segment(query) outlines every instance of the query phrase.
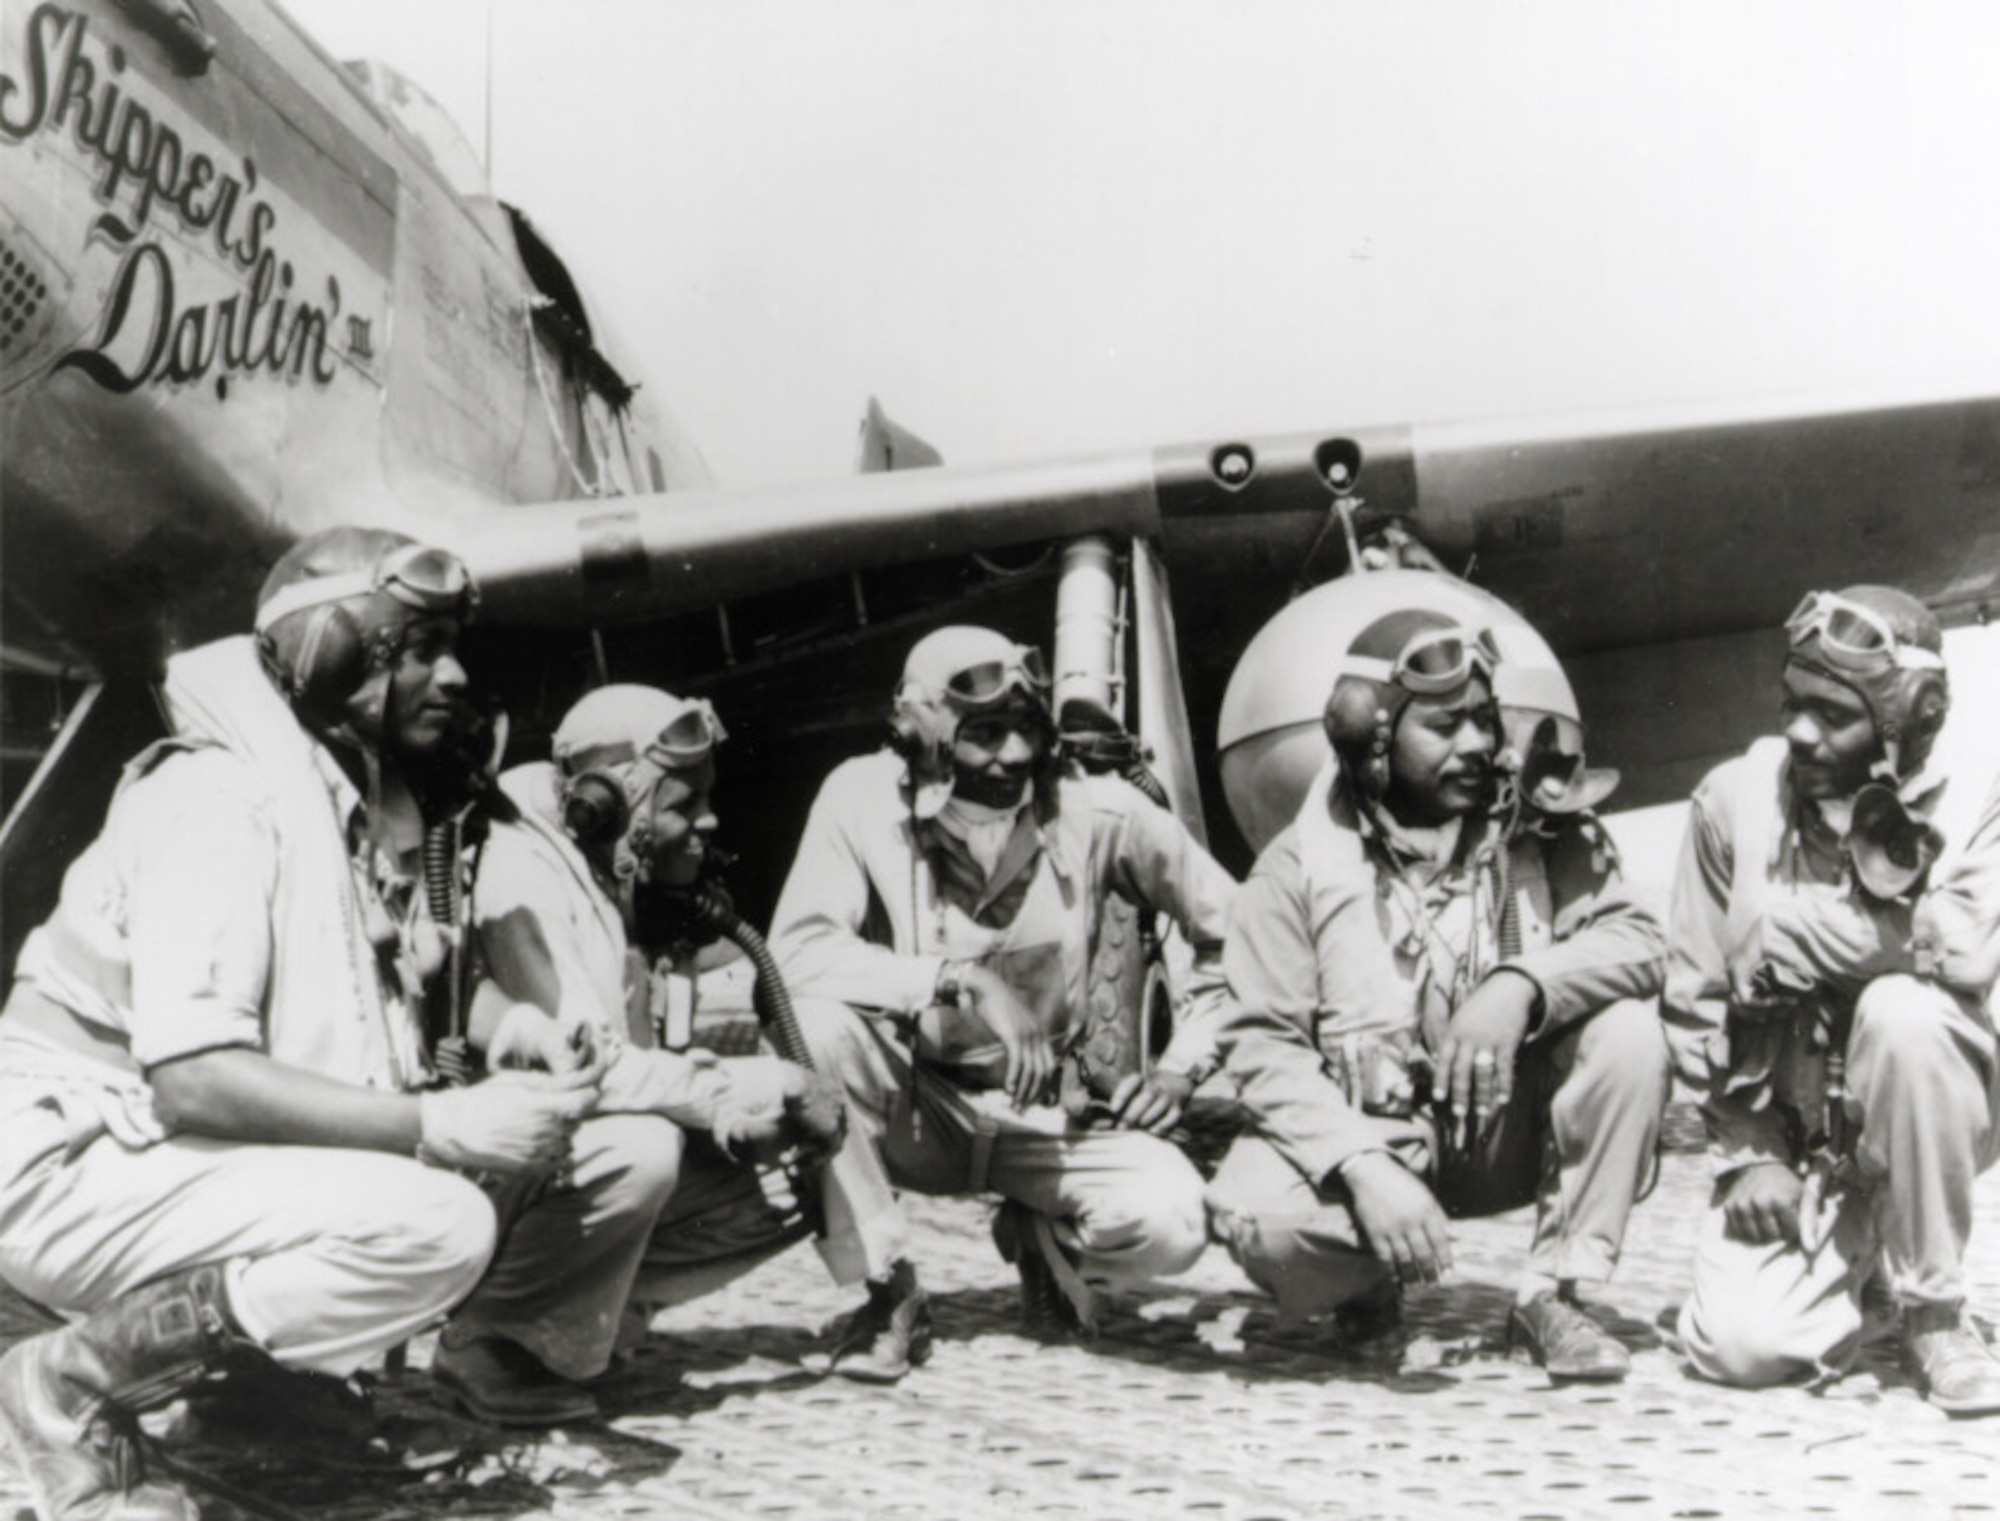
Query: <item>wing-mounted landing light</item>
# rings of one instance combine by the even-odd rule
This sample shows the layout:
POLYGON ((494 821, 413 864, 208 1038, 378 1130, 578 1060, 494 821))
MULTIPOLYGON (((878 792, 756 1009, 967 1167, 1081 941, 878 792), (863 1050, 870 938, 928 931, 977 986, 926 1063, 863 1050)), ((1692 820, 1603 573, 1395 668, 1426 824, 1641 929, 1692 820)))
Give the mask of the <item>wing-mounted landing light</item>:
POLYGON ((1004 468, 944 467, 863 475, 824 483, 743 491, 704 490, 549 504, 474 515, 426 527, 466 559, 481 583, 485 616, 496 622, 579 628, 629 626, 844 572, 1072 539, 1085 533, 1157 538, 1165 515, 1220 512, 1256 514, 1323 510, 1329 494, 1313 458, 1313 438, 1292 438, 1232 447, 1255 449, 1251 479, 1229 490, 1212 471, 1212 444, 1004 468))

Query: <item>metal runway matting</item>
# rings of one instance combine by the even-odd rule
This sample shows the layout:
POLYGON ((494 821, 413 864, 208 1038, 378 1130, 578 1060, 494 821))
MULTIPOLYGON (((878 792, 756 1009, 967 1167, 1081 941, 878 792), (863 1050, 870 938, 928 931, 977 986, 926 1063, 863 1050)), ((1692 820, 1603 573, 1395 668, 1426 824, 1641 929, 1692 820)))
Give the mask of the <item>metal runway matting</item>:
MULTIPOLYGON (((446 1414, 430 1397, 420 1342, 407 1371, 380 1384, 373 1432, 345 1440, 307 1436, 294 1412, 274 1411, 269 1428, 227 1440, 203 1439, 179 1411, 148 1420, 173 1464, 199 1482, 204 1516, 414 1521, 456 1516, 961 1521, 1086 1518, 1090 1521, 1273 1521, 1316 1516, 1396 1521, 1469 1516, 1521 1521, 1599 1521, 1603 1518, 1968 1517, 2000 1512, 2000 1421, 1954 1421, 1928 1407, 1887 1343, 1830 1392, 1726 1390, 1690 1379, 1655 1327, 1682 1290, 1708 1174, 1683 1111, 1656 1192, 1637 1212, 1622 1271, 1596 1305, 1635 1357, 1623 1384, 1558 1386, 1503 1347, 1512 1271, 1529 1235, 1526 1213, 1457 1225, 1458 1266, 1450 1282, 1411 1295, 1401 1335, 1352 1346, 1303 1326, 1286 1326, 1216 1248, 1187 1276, 1111 1309, 1091 1342, 1028 1333, 1019 1324, 1014 1279, 988 1239, 989 1206, 975 1201, 912 1200, 938 1331, 932 1359, 897 1387, 872 1387, 819 1376, 826 1327, 855 1297, 830 1285, 811 1250, 795 1250, 720 1293, 660 1316, 648 1344, 599 1388, 609 1421, 523 1440, 446 1414)), ((2000 1307, 2000 1179, 1983 1184, 1973 1255, 1976 1308, 2000 1307)), ((8 1479, 0 1502, 27 1516, 19 1487, 8 1479)))

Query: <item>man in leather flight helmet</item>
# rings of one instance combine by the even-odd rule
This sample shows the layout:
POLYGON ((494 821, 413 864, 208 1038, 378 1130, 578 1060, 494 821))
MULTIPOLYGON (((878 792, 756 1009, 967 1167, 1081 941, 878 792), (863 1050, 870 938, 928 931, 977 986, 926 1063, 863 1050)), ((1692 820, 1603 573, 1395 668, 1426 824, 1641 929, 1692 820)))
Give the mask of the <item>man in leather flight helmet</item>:
POLYGON ((1224 957, 1231 1006, 1219 1040, 1250 1121, 1208 1188, 1213 1230, 1251 1277, 1297 1318, 1334 1316, 1354 1335, 1397 1319, 1402 1285, 1438 1280, 1452 1265, 1451 1219, 1536 1204, 1534 1235, 1508 1324, 1509 1336, 1557 1379, 1618 1379, 1630 1357, 1579 1305, 1576 1285, 1609 1278, 1632 1206, 1649 1179, 1669 1073, 1653 997, 1659 986, 1663 936, 1657 918, 1621 884, 1610 843, 1589 813, 1526 812, 1496 765, 1501 735, 1493 683, 1500 656, 1490 633, 1415 607, 1377 618, 1344 651, 1324 718, 1335 759, 1312 784, 1295 822, 1268 845, 1235 902, 1224 957))
POLYGON ((940 628, 912 646, 893 702, 891 747, 837 766, 816 798, 774 918, 773 940, 818 1068, 842 1078, 849 1109, 849 1137, 830 1163, 829 1234, 821 1249, 838 1281, 867 1280, 869 1299, 845 1324, 831 1366, 845 1376, 882 1382, 899 1378, 929 1350, 929 1317, 896 1187, 946 1194, 1001 1193, 995 1245, 1020 1268, 1028 1318, 1050 1327, 1089 1325, 1096 1293, 1184 1270, 1205 1244, 1198 1174, 1164 1134, 1213 1060, 1208 1025, 1219 1010, 1216 962, 1232 881, 1173 815, 1118 778, 1075 775, 1060 762, 1040 653, 987 628, 940 628), (1128 1074, 1105 1094, 1092 1090, 1078 1048, 1103 907, 1113 889, 1177 920, 1194 952, 1188 1014, 1151 1074, 1128 1074))
POLYGON ((344 527, 304 539, 280 559, 259 596, 256 638, 241 634, 172 657, 164 685, 179 737, 152 747, 129 766, 97 838, 70 867, 56 911, 25 943, 0 1030, 0 1273, 14 1289, 72 1318, 68 1326, 16 1344, 0 1362, 0 1415, 42 1521, 109 1516, 195 1519, 195 1504, 176 1487, 140 1475, 131 1418, 213 1376, 278 1378, 272 1368, 342 1377, 428 1326, 473 1287, 495 1246, 494 1211, 463 1170, 521 1174, 553 1163, 590 1097, 586 1083, 499 1077, 473 1087, 432 1092, 416 1001, 438 944, 409 853, 423 829, 423 802, 409 782, 462 740, 466 680, 455 646, 474 596, 462 564, 397 534, 344 527))
MULTIPOLYGON (((1850 1367, 1868 1331, 1862 1292, 1874 1279, 1894 1304, 1907 1359, 1935 1406, 1961 1416, 2000 1412, 2000 1363, 1966 1319, 1965 1257, 1976 1177, 2000 1154, 2000 1051, 1983 1003, 1987 990, 1919 962, 1932 862, 1949 843, 1931 820, 1944 782, 1924 770, 1950 701, 1938 619, 1917 599, 1893 587, 1865 585, 1807 595, 1788 621, 1782 732, 1710 772, 1695 792, 1674 890, 1664 1011, 1682 1079, 1702 1096, 1718 1183, 1698 1241, 1692 1290, 1679 1315, 1678 1334, 1694 1371, 1718 1381, 1750 1387, 1835 1376, 1850 1367)), ((2000 833, 1986 829, 1961 853, 1944 886, 1980 882, 1989 897, 2000 874, 2000 833)))

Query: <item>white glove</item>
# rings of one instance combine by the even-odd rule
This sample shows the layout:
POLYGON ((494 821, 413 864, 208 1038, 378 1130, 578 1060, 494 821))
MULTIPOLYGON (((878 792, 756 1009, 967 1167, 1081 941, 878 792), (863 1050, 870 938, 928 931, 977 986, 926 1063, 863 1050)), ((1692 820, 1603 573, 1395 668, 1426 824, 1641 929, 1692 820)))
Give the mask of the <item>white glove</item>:
POLYGON ((844 1130, 844 1112, 837 1084, 792 1063, 769 1057, 745 1057, 721 1063, 730 1085, 718 1100, 711 1134, 726 1155, 762 1164, 772 1164, 795 1146, 806 1157, 824 1157, 838 1147, 844 1130))
POLYGON ((469 1087, 429 1091, 420 1095, 421 1137, 418 1154, 425 1162, 458 1169, 511 1173, 557 1164, 565 1155, 575 1126, 597 1101, 595 1077, 580 1073, 558 1078, 506 1073, 469 1087))
POLYGON ((565 1023, 531 1004, 515 1003, 503 1015, 487 1048, 488 1069, 496 1071, 512 1068, 538 1070, 560 1075, 591 1067, 595 1059, 595 1038, 589 1026, 579 1022, 565 1023))
POLYGON ((747 1056, 721 1063, 729 1084, 717 1101, 712 1135, 727 1156, 757 1155, 777 1147, 783 1126, 786 1098, 795 1091, 803 1092, 804 1071, 772 1056, 747 1056))

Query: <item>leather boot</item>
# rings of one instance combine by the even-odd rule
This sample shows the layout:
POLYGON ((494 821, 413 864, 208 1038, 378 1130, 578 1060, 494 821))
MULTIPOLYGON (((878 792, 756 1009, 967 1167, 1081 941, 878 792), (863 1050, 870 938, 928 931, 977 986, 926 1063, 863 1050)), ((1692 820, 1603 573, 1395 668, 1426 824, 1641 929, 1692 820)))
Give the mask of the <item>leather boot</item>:
POLYGON ((1928 1402, 1949 1414, 1963 1416, 2000 1413, 2000 1360, 1966 1319, 1961 1304, 1914 1304, 1905 1309, 1903 1332, 1908 1365, 1924 1380, 1928 1402))
POLYGON ((867 1302, 847 1318, 838 1332, 828 1371, 853 1380, 875 1383, 895 1383, 929 1356, 934 1332, 926 1293, 919 1284, 914 1267, 906 1258, 896 1261, 886 1279, 869 1281, 867 1302))
POLYGON ((1613 1382, 1623 1379, 1630 1370, 1630 1357, 1624 1346, 1594 1322, 1581 1307, 1565 1294, 1546 1291, 1511 1309, 1507 1324, 1508 1342, 1546 1370, 1552 1382, 1583 1381, 1613 1382))
POLYGON ((1003 1259, 1015 1265, 1021 1282, 1021 1316, 1023 1327, 1033 1333, 1090 1336, 1096 1335, 1095 1298, 1055 1239, 1047 1218, 1012 1199, 1002 1203, 992 1222, 993 1240, 1003 1259))
POLYGON ((245 1343, 229 1318, 220 1264, 182 1271, 121 1296, 78 1323, 22 1341, 0 1358, 0 1430, 11 1448, 41 1521, 200 1521, 196 1507, 177 1486, 144 1482, 135 1415, 181 1395, 245 1343))

